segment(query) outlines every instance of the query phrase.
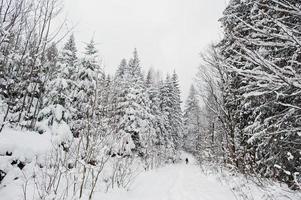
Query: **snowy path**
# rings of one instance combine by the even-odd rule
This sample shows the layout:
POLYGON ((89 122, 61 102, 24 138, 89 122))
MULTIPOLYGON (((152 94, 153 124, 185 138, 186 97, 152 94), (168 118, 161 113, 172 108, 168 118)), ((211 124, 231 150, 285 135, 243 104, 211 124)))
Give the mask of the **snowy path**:
POLYGON ((129 192, 120 192, 104 194, 99 193, 95 195, 95 199, 112 200, 234 200, 236 199, 233 193, 225 186, 221 185, 221 183, 213 178, 208 177, 204 175, 199 167, 193 163, 193 158, 190 156, 190 164, 186 165, 185 163, 177 164, 168 166, 142 174, 134 182, 129 192))

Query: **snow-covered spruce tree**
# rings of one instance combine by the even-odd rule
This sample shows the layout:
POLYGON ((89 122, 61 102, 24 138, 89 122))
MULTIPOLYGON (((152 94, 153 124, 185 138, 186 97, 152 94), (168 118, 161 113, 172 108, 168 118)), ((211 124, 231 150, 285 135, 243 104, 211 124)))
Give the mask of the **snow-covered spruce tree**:
POLYGON ((73 42, 73 51, 76 52, 75 44, 72 35, 69 41, 65 45, 60 55, 58 55, 58 51, 55 45, 52 45, 47 51, 47 56, 49 68, 49 78, 45 84, 45 95, 43 99, 42 105, 42 109, 39 113, 38 120, 36 127, 40 133, 41 132, 49 131, 55 135, 60 134, 64 134, 65 130, 68 136, 70 132, 70 123, 72 110, 73 92, 75 88, 75 83, 73 78, 75 71, 76 54, 71 57, 75 59, 71 59, 66 53, 71 39, 73 42))
POLYGON ((150 100, 150 112, 152 116, 152 120, 151 121, 153 129, 154 127, 155 133, 155 137, 157 137, 153 139, 154 144, 152 145, 153 149, 151 149, 153 156, 153 161, 154 167, 161 165, 165 161, 167 156, 165 153, 165 143, 164 134, 166 134, 166 127, 164 123, 164 116, 160 108, 159 84, 158 77, 157 78, 155 72, 152 68, 148 71, 145 82, 147 90, 148 95, 150 100))
POLYGON ((114 82, 114 90, 111 102, 112 102, 112 123, 112 129, 116 138, 117 147, 114 151, 121 155, 135 153, 143 157, 148 156, 147 146, 151 145, 150 139, 154 133, 154 132, 151 126, 151 116, 149 106, 149 101, 144 83, 138 56, 136 49, 133 56, 127 65, 125 60, 123 60, 118 68, 114 82))
POLYGON ((58 50, 56 46, 56 43, 53 42, 46 51, 46 58, 48 62, 47 62, 49 66, 48 67, 49 69, 47 77, 48 75, 48 77, 47 81, 53 78, 54 75, 57 69, 58 62, 58 58, 59 54, 58 50))
POLYGON ((93 116, 94 116, 96 103, 96 92, 97 82, 100 71, 100 67, 97 61, 97 52, 93 39, 87 45, 85 51, 84 57, 79 63, 77 71, 75 75, 76 85, 74 97, 73 102, 73 106, 75 107, 74 120, 74 129, 78 131, 73 134, 77 137, 84 132, 88 125, 89 124, 85 122, 93 116))
POLYGON ((126 112, 126 108, 128 107, 127 96, 129 93, 130 86, 129 83, 129 74, 128 67, 127 63, 125 59, 123 59, 120 64, 115 75, 113 82, 111 86, 111 92, 109 96, 108 114, 109 120, 108 119, 111 134, 114 136, 114 147, 111 152, 112 156, 119 155, 117 156, 130 155, 132 150, 135 146, 129 132, 124 131, 125 127, 124 119, 126 112))
POLYGON ((65 44, 61 52, 61 56, 60 58, 62 63, 64 63, 71 68, 75 66, 76 65, 78 60, 77 53, 77 49, 76 47, 74 35, 72 34, 69 38, 67 42, 65 44))
POLYGON ((183 148, 188 151, 194 153, 196 153, 198 140, 200 138, 201 130, 201 109, 199 103, 198 97, 197 96, 197 92, 194 86, 192 84, 191 86, 188 98, 187 98, 184 112, 183 121, 183 128, 184 126, 183 135, 183 148))
POLYGON ((180 93, 178 82, 178 77, 174 71, 173 76, 167 75, 165 81, 161 83, 160 92, 160 108, 162 113, 163 123, 165 127, 166 134, 165 135, 165 140, 166 150, 170 152, 169 155, 172 151, 174 156, 182 146, 182 133, 183 129, 181 104, 180 93))
POLYGON ((301 142, 300 133, 300 92, 301 88, 300 81, 300 60, 301 28, 300 2, 292 0, 281 1, 265 0, 255 0, 241 1, 237 0, 230 2, 221 20, 224 26, 225 36, 220 45, 222 54, 231 76, 226 101, 227 109, 233 113, 236 126, 235 133, 239 149, 237 149, 237 166, 243 171, 251 171, 267 177, 274 177, 289 184, 293 188, 297 188, 300 183, 300 155, 299 151, 301 142))
POLYGON ((172 87, 170 75, 167 75, 165 81, 160 81, 159 95, 160 99, 160 108, 162 115, 162 124, 164 128, 164 136, 163 134, 164 142, 164 154, 166 155, 167 159, 175 160, 176 158, 176 146, 173 135, 173 130, 170 123, 173 103, 172 98, 173 89, 172 87))
MULTIPOLYGON (((98 102, 99 100, 98 107, 98 114, 101 118, 100 120, 102 121, 103 125, 108 123, 109 111, 109 107, 110 101, 109 103, 109 98, 111 91, 111 87, 112 83, 110 74, 106 75, 103 71, 99 77, 98 82, 99 87, 100 85, 100 90, 98 93, 98 102)), ((108 128, 107 126, 106 124, 106 128, 108 128)))
POLYGON ((183 117, 181 107, 182 100, 181 102, 181 96, 180 92, 178 76, 176 73, 177 72, 173 72, 170 83, 171 85, 171 98, 172 104, 170 116, 170 123, 172 131, 172 135, 175 145, 176 149, 179 150, 182 146, 183 140, 182 142, 183 136, 183 117))
POLYGON ((123 58, 109 86, 107 110, 107 117, 108 131, 111 136, 112 145, 109 154, 111 156, 112 166, 113 171, 108 180, 108 187, 114 188, 115 186, 120 187, 124 187, 124 183, 131 172, 131 165, 133 161, 134 156, 132 150, 136 147, 132 139, 130 132, 126 131, 127 120, 129 119, 127 113, 127 108, 131 105, 129 105, 127 96, 129 93, 130 88, 129 81, 129 73, 127 61, 123 58))

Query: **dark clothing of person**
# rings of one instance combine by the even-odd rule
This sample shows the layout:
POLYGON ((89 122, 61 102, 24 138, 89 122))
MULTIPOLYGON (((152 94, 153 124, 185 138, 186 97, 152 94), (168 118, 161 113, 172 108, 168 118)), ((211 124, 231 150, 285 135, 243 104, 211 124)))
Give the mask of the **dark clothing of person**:
POLYGON ((187 165, 188 163, 188 158, 185 159, 186 163, 187 165))

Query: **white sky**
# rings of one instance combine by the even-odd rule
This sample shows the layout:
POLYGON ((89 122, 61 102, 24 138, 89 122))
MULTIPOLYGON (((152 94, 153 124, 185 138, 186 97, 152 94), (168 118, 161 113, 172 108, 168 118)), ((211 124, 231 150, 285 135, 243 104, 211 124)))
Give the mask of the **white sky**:
POLYGON ((183 99, 185 100, 190 86, 197 71, 200 61, 199 53, 205 50, 210 43, 220 38, 220 24, 217 20, 221 17, 222 12, 226 5, 226 0, 65 0, 65 9, 69 23, 76 24, 74 32, 79 50, 83 50, 84 43, 89 41, 93 36, 100 54, 104 58, 105 70, 110 73, 113 73, 119 64, 122 58, 128 59, 132 54, 134 48, 137 48, 141 63, 144 69, 148 69, 151 65, 154 69, 159 69, 164 73, 171 72, 175 69, 179 76, 183 99))

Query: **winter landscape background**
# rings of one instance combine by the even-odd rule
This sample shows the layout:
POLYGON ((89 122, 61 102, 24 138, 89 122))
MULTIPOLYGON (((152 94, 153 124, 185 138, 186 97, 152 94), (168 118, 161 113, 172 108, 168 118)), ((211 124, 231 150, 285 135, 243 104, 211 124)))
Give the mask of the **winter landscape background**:
POLYGON ((301 2, 294 0, 254 0, 206 1, 141 1, 131 0, 127 2, 118 0, 107 1, 15 0, 1 0, 0 5, 0 200, 55 200, 98 199, 115 200, 126 199, 217 200, 221 199, 272 200, 301 199, 301 2), (82 19, 83 24, 74 25, 82 19))

